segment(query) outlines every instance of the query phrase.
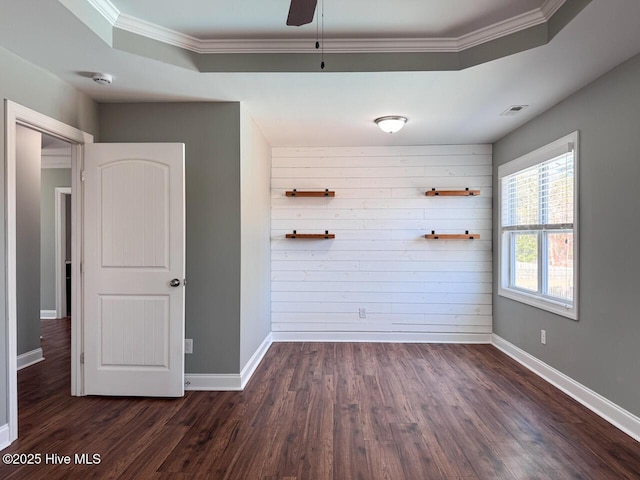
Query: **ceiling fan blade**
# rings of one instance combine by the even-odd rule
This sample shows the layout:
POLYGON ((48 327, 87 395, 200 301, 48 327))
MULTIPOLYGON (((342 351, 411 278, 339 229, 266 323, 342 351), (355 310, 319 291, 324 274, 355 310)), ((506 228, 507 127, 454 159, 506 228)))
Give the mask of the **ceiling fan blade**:
POLYGON ((291 0, 290 8, 286 24, 290 26, 301 26, 312 22, 317 4, 317 0, 291 0))

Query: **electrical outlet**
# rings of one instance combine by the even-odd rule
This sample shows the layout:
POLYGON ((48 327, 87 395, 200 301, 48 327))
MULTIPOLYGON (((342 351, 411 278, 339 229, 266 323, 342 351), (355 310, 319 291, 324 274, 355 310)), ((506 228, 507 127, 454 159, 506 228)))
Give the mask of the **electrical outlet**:
POLYGON ((193 352, 193 339, 185 339, 184 350, 186 355, 187 354, 192 354, 193 352))
POLYGON ((367 318, 367 315, 366 308, 360 308, 359 311, 359 318, 363 319, 367 318))
POLYGON ((546 330, 541 330, 541 342, 542 344, 546 344, 546 330))

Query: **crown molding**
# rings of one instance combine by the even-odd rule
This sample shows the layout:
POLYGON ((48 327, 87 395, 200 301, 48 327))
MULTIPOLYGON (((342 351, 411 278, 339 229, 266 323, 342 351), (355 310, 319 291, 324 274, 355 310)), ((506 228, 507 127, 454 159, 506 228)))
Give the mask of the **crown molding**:
POLYGON ((567 0, 546 0, 540 8, 536 9, 497 23, 462 36, 457 39, 458 45, 458 52, 523 30, 524 30, 547 22, 567 0))
MULTIPOLYGON (((546 0, 541 7, 511 18, 458 37, 444 38, 372 38, 350 39, 328 39, 324 41, 324 52, 329 53, 394 53, 403 52, 444 53, 457 53, 467 49, 547 22, 567 0, 546 0)), ((315 51, 315 38, 301 39, 266 38, 258 39, 202 39, 151 23, 122 13, 108 0, 86 0, 115 27, 122 30, 200 54, 243 53, 309 53, 315 51)))
MULTIPOLYGON (((363 38, 359 39, 326 39, 322 42, 325 53, 388 53, 411 52, 459 52, 456 42, 450 39, 442 38, 427 39, 421 38, 389 38, 385 39, 377 38, 363 38)), ((202 42, 197 49, 192 50, 198 53, 206 54, 223 53, 312 53, 317 51, 315 47, 316 38, 307 39, 263 39, 241 40, 207 40, 202 42)))
POLYGON ((536 9, 472 32, 457 38, 456 40, 458 52, 520 31, 545 23, 548 19, 540 9, 536 9))
POLYGON ((540 9, 547 20, 553 16, 567 0, 546 0, 540 9))
POLYGON ((118 8, 109 0, 86 0, 89 4, 101 14, 112 26, 116 23, 118 18, 121 14, 118 8))
MULTIPOLYGON (((121 14, 114 26, 119 29, 201 54, 230 53, 307 53, 315 51, 315 38, 299 39, 279 39, 275 38, 261 39, 201 39, 172 30, 125 14, 121 14)), ((397 52, 455 52, 459 50, 455 39, 439 38, 365 38, 363 39, 324 39, 324 51, 331 53, 397 52)))
POLYGON ((124 14, 121 14, 113 26, 122 30, 178 47, 186 49, 198 53, 204 53, 199 46, 207 41, 163 27, 141 19, 124 14))

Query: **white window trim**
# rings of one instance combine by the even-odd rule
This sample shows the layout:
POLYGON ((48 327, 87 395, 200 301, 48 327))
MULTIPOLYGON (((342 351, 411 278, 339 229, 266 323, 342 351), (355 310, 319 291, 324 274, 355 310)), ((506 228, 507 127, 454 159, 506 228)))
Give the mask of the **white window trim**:
POLYGON ((548 311, 578 321, 579 289, 578 281, 579 277, 578 271, 579 267, 579 201, 579 133, 576 131, 538 149, 498 167, 498 238, 499 268, 498 295, 548 311), (573 273, 574 289, 573 305, 570 306, 560 300, 556 300, 536 294, 530 294, 522 290, 508 287, 509 275, 509 242, 503 242, 503 234, 501 226, 502 218, 502 178, 537 164, 552 157, 554 152, 573 142, 574 154, 574 219, 573 223, 574 241, 574 269, 573 273))

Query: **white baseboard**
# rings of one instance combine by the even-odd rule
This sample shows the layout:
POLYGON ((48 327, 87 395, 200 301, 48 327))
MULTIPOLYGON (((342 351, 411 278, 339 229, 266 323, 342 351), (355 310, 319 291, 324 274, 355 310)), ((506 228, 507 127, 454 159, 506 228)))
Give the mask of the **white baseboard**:
POLYGON ((471 344, 491 344, 491 334, 455 333, 412 333, 390 332, 272 332, 272 342, 363 342, 386 343, 448 343, 471 344))
POLYGON ((0 450, 2 450, 7 447, 11 444, 10 437, 10 432, 9 425, 7 424, 3 424, 5 425, 0 426, 0 450))
POLYGON ((42 361, 44 360, 43 352, 41 348, 36 349, 17 356, 17 371, 42 361))
POLYGON ((640 442, 640 418, 622 408, 596 392, 581 384, 497 335, 493 334, 493 345, 506 354, 595 413, 636 440, 640 442))
POLYGON ((270 332, 249 360, 241 371, 240 375, 241 379, 241 389, 244 389, 246 385, 261 362, 264 356, 268 350, 272 343, 272 335, 270 332))
POLYGON ((241 378, 240 374, 185 374, 185 390, 190 391, 242 391, 242 386, 241 378))
POLYGON ((40 310, 40 319, 55 319, 57 318, 57 314, 56 310, 40 310))
POLYGON ((242 391, 260 363, 272 343, 272 338, 270 333, 255 352, 242 370, 240 374, 185 374, 185 390, 192 391, 242 391))

